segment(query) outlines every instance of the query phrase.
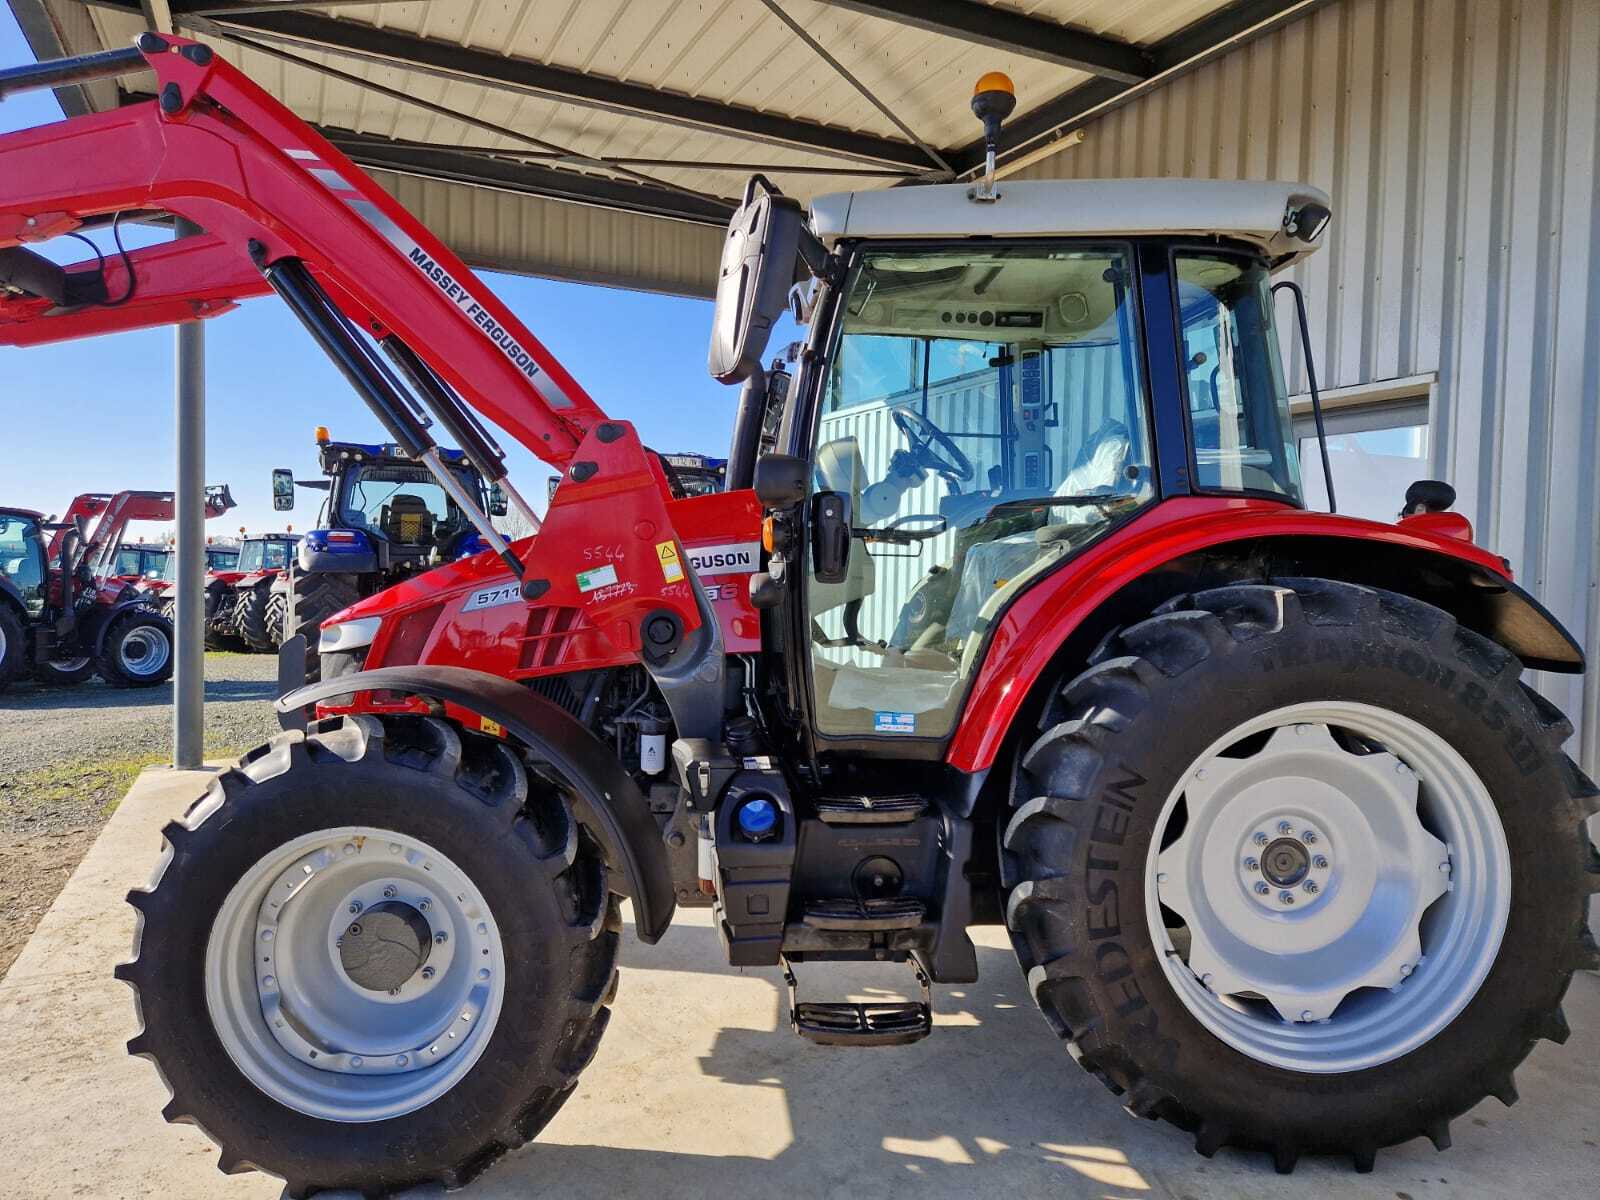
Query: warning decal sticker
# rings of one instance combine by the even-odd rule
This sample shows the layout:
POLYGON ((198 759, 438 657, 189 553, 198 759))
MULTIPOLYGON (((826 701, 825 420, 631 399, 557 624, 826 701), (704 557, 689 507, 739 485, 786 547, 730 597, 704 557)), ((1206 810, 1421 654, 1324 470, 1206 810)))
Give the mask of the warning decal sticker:
POLYGON ((680 581, 685 577, 676 542, 669 540, 657 544, 657 555, 665 581, 670 583, 680 581))

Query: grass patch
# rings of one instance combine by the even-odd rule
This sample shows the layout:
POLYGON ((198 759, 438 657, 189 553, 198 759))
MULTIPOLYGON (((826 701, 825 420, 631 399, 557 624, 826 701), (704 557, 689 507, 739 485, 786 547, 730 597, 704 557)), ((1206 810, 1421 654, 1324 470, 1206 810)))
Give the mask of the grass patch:
MULTIPOLYGON (((85 815, 110 816, 144 768, 170 763, 170 753, 153 752, 139 756, 83 762, 67 762, 23 773, 7 781, 0 782, 0 803, 19 813, 76 809, 85 815)), ((207 745, 204 749, 205 759, 235 759, 245 752, 246 747, 207 745)))

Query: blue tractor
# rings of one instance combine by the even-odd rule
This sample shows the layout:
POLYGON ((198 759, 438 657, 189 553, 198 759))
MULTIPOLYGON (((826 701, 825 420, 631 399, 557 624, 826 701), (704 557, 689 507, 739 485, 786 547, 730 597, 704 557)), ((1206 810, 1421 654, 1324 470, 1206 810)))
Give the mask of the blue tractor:
MULTIPOLYGON (((316 526, 302 537, 294 563, 272 587, 267 623, 279 643, 298 633, 307 637, 307 681, 318 679, 318 642, 321 623, 342 609, 413 574, 489 548, 459 504, 423 464, 406 456, 396 445, 332 441, 325 426, 315 431, 323 479, 296 480, 291 469, 275 469, 272 474, 274 509, 286 512, 294 507, 296 487, 325 492, 316 526)), ((459 450, 442 449, 438 452, 462 494, 493 516, 506 514, 508 501, 498 485, 488 484, 459 450)))

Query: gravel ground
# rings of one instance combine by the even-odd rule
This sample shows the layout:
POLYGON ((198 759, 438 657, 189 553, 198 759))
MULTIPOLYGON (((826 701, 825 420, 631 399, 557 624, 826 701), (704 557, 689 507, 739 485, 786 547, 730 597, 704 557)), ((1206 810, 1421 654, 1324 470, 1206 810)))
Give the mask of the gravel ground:
MULTIPOLYGON (((45 687, 31 683, 15 683, 0 696, 0 974, 4 973, 141 768, 171 760, 171 686, 137 690, 113 689, 96 680, 74 687, 45 687)), ((276 656, 208 652, 206 660, 205 757, 231 759, 276 734, 278 727, 270 702, 276 694, 276 656)))

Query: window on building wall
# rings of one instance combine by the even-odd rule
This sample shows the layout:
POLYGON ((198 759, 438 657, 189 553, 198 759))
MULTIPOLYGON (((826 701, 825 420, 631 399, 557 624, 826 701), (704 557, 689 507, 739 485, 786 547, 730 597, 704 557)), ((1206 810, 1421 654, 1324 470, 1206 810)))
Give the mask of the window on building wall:
MULTIPOLYGON (((1427 397, 1423 395, 1359 406, 1336 408, 1323 414, 1329 458, 1340 513, 1382 521, 1394 521, 1402 507, 1406 488, 1416 480, 1432 477, 1427 397)), ((1328 495, 1313 417, 1297 405, 1295 424, 1305 499, 1308 509, 1327 511, 1328 495)))

